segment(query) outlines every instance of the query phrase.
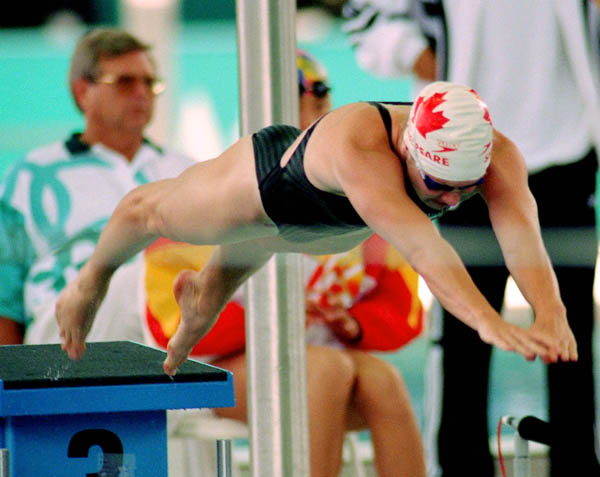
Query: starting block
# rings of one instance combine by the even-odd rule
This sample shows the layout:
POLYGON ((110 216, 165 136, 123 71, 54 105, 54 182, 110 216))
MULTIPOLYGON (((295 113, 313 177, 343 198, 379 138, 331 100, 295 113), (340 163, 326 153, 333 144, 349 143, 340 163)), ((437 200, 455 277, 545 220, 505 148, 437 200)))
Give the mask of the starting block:
POLYGON ((233 377, 231 372, 189 359, 180 367, 176 376, 170 377, 163 373, 162 364, 166 356, 165 352, 131 342, 88 342, 86 354, 80 361, 72 362, 58 345, 28 345, 0 346, 0 445, 11 476, 53 476, 78 477, 93 476, 116 477, 164 477, 168 474, 166 409, 230 407, 234 405, 233 377))

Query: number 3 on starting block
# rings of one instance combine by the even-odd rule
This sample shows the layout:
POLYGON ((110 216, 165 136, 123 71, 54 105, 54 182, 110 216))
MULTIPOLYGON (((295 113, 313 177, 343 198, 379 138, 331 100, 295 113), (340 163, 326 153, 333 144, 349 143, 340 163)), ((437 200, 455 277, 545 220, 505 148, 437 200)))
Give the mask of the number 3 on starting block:
POLYGON ((167 475, 166 411, 140 412, 78 414, 54 416, 24 416, 11 418, 12 422, 11 431, 6 435, 8 447, 12 449, 10 459, 11 475, 82 477, 135 477, 150 476, 163 477, 167 475))

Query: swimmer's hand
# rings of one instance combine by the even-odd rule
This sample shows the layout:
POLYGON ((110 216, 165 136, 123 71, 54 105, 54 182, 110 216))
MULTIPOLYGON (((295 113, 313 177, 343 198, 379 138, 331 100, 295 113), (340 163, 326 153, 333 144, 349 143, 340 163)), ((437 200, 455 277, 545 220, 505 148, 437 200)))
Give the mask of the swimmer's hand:
POLYGON ((565 362, 578 360, 578 354, 576 340, 568 324, 565 313, 560 311, 556 313, 545 313, 540 317, 536 312, 536 318, 529 330, 532 336, 536 338, 538 341, 546 343, 552 352, 548 357, 541 356, 542 360, 547 364, 563 361, 565 362))
POLYGON ((528 360, 532 361, 539 356, 544 363, 556 362, 558 358, 558 349, 553 339, 550 339, 549 336, 536 330, 525 329, 506 322, 499 316, 491 318, 481 322, 477 329, 480 337, 486 343, 491 344, 507 351, 512 351, 522 355, 528 360))
POLYGON ((55 308, 55 314, 59 329, 60 338, 62 342, 61 347, 68 355, 71 360, 80 360, 86 349, 85 340, 92 326, 97 311, 106 293, 110 277, 92 273, 91 267, 86 264, 76 279, 67 285, 58 297, 55 308))

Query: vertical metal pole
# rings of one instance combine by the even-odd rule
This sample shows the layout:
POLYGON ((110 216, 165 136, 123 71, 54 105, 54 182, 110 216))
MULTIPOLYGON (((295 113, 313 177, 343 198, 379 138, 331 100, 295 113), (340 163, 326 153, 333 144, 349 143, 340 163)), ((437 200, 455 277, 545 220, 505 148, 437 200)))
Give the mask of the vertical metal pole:
POLYGON ((218 439, 216 443, 217 447, 217 477, 232 477, 232 443, 231 439, 218 439))
POLYGON ((527 440, 522 438, 517 431, 514 438, 514 461, 513 463, 514 477, 531 477, 531 464, 529 458, 529 444, 527 440))
MULTIPOLYGON (((250 436, 251 468, 253 477, 309 476, 308 419, 306 401, 306 351, 304 337, 304 304, 299 256, 282 254, 274 257, 249 282, 246 288, 246 319, 248 383, 248 416, 250 436)), ((295 37, 295 0, 237 0, 237 13, 241 133, 245 136, 273 123, 298 124, 298 94, 295 37)))
POLYGON ((0 477, 10 477, 9 458, 9 451, 10 450, 2 448, 4 449, 0 449, 0 477))

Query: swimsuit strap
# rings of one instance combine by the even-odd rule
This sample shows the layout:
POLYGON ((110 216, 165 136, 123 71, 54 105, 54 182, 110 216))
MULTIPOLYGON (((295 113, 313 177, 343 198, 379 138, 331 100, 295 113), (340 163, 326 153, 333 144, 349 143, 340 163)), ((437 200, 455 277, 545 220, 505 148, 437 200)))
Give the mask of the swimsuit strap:
POLYGON ((388 109, 384 106, 385 104, 394 105, 399 105, 412 106, 412 102, 390 102, 392 101, 383 102, 369 101, 368 104, 375 106, 378 110, 381 116, 388 135, 388 140, 391 148, 395 153, 395 148, 392 139, 392 130, 391 132, 392 122, 391 115, 388 109))
POLYGON ((389 110, 379 102, 371 102, 371 101, 367 103, 375 106, 378 110, 382 119, 387 132, 389 144, 392 150, 395 151, 395 148, 393 144, 392 137, 392 130, 391 132, 392 123, 391 116, 389 110))

